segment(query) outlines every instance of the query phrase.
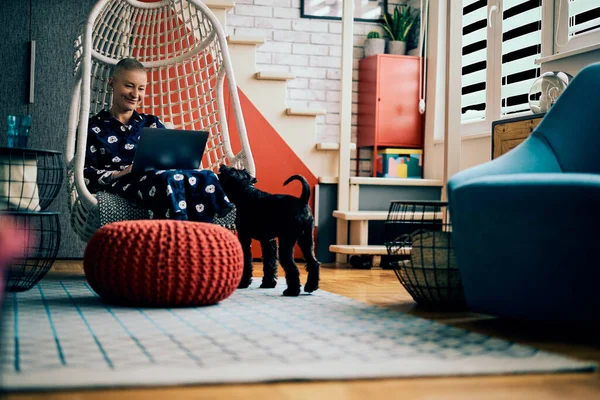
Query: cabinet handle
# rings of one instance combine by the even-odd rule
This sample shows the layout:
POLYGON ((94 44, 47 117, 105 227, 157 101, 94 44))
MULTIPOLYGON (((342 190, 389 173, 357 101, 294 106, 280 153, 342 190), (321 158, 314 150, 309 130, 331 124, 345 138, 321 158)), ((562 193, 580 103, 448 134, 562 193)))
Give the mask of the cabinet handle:
POLYGON ((35 68, 36 46, 36 41, 32 40, 30 44, 30 74, 29 101, 30 104, 34 103, 34 99, 35 77, 35 68))

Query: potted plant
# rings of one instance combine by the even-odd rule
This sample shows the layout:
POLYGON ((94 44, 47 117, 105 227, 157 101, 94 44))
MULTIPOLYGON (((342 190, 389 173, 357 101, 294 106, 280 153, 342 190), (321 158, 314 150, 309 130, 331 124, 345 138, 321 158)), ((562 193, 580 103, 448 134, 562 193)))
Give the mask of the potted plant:
POLYGON ((365 57, 368 57, 372 55, 385 53, 385 49, 386 39, 382 38, 378 31, 372 31, 368 33, 364 48, 365 53, 365 57))
POLYGON ((419 15, 418 11, 413 11, 410 6, 397 4, 392 14, 385 12, 383 16, 383 21, 382 26, 390 37, 389 53, 404 55, 406 52, 406 42, 411 30, 419 15))

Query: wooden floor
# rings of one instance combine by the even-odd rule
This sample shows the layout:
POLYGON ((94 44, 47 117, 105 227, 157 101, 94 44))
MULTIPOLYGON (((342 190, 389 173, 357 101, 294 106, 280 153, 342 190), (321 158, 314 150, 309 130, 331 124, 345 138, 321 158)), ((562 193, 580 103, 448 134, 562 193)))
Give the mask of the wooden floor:
MULTIPOLYGON (((302 383, 280 383, 178 387, 134 390, 104 390, 14 394, 5 396, 6 399, 62 399, 66 400, 97 399, 176 399, 180 400, 193 399, 229 400, 240 399, 328 400, 345 399, 462 399, 492 400, 499 399, 559 399, 563 400, 584 399, 600 399, 600 372, 575 374, 541 374, 533 375, 447 378, 422 378, 302 383)), ((412 314, 503 338, 581 359, 600 361, 600 334, 598 330, 552 327, 513 322, 470 313, 431 313, 418 308, 390 270, 357 270, 328 267, 322 269, 322 289, 358 300, 404 311, 412 314)), ((54 274, 82 274, 81 263, 77 261, 60 261, 55 264, 54 274)), ((256 266, 255 271, 261 271, 262 267, 256 266)))

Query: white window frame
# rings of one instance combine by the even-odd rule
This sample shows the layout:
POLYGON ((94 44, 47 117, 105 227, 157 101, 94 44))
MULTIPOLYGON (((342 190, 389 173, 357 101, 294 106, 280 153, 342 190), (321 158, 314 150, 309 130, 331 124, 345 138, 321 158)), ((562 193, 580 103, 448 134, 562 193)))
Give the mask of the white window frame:
POLYGON ((552 32, 552 51, 547 55, 555 55, 565 53, 577 52, 591 46, 600 45, 600 28, 583 34, 579 36, 569 39, 568 34, 568 21, 569 17, 568 6, 568 0, 544 0, 542 7, 544 8, 544 17, 552 15, 554 24, 552 30, 546 29, 543 33, 545 36, 552 32))
MULTIPOLYGON (((487 80, 486 89, 486 107, 485 118, 481 120, 461 122, 460 128, 461 136, 465 137, 474 136, 472 137, 491 136, 491 125, 493 121, 527 115, 531 115, 532 111, 525 111, 508 115, 501 115, 502 79, 502 33, 503 13, 504 9, 502 0, 489 0, 487 8, 488 21, 487 46, 487 61, 486 76, 487 80), (497 8, 492 12, 493 7, 497 8)), ((544 7, 545 3, 552 3, 552 0, 544 0, 542 3, 542 23, 546 15, 544 7)), ((548 42, 544 40, 544 32, 542 27, 542 54, 543 56, 544 46, 548 46, 548 42)), ((458 25, 462 27, 462 19, 458 25)))
MULTIPOLYGON (((568 0, 542 0, 542 33, 540 61, 545 63, 544 59, 556 59, 582 53, 600 48, 600 28, 568 40, 568 0), (562 6, 559 19, 559 5, 562 6), (566 45, 558 46, 557 41, 566 45)), ((529 112, 518 113, 507 116, 500 116, 501 103, 500 99, 502 66, 498 62, 501 58, 502 46, 501 42, 502 4, 502 0, 490 0, 488 6, 488 16, 491 7, 495 5, 499 7, 498 12, 492 14, 492 28, 488 28, 488 57, 486 95, 486 109, 485 118, 481 120, 461 122, 460 127, 461 136, 465 137, 472 136, 477 137, 491 135, 491 122, 499 119, 516 117, 529 114, 529 112)), ((462 26, 462 13, 452 16, 454 26, 462 26)), ((455 71, 461 71, 461 65, 454 66, 455 71)), ((460 96, 460 92, 455 95, 460 96)))
MULTIPOLYGON (((470 136, 491 135, 491 122, 500 118, 501 106, 500 98, 502 65, 501 67, 502 35, 501 29, 502 17, 502 2, 498 0, 497 2, 489 1, 487 8, 487 14, 489 17, 493 6, 497 7, 496 11, 491 14, 491 19, 488 19, 487 45, 486 90, 486 103, 485 118, 481 120, 461 122, 460 128, 461 136, 470 136)), ((458 17, 461 19, 458 26, 462 26, 462 13, 458 17)))

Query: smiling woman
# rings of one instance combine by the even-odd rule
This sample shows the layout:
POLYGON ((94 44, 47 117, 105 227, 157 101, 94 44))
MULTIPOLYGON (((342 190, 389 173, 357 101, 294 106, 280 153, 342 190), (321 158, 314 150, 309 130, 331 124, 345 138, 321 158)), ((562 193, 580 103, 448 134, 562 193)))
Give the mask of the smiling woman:
POLYGON ((146 73, 142 64, 136 60, 130 59, 125 59, 123 64, 116 67, 112 77, 109 80, 109 85, 113 92, 113 104, 110 111, 112 115, 123 123, 127 122, 134 109, 141 104, 144 97, 147 80, 146 73), (125 65, 132 65, 135 69, 126 69, 125 65))
MULTIPOLYGON (((117 172, 125 170, 131 163, 140 129, 164 122, 174 129, 210 132, 200 169, 215 172, 222 163, 256 172, 240 104, 240 95, 236 84, 225 34, 217 17, 203 2, 183 0, 148 2, 125 0, 97 0, 75 45, 75 65, 77 73, 74 82, 69 118, 65 156, 68 174, 70 223, 76 234, 86 242, 100 226, 110 222, 128 219, 149 218, 148 207, 132 206, 132 199, 124 200, 123 193, 114 194, 120 184, 126 191, 133 190, 136 185, 150 182, 149 177, 127 187, 125 180, 134 180, 134 172, 121 177, 115 187, 110 184, 102 187, 112 193, 99 191, 94 196, 85 180, 84 167, 92 167, 90 156, 98 158, 96 176, 107 172, 107 165, 115 164, 117 172), (142 102, 132 113, 132 118, 124 124, 109 112, 113 105, 114 89, 108 85, 117 63, 124 57, 136 58, 145 68, 147 81, 142 102), (109 158, 106 146, 93 146, 88 140, 93 128, 106 136, 106 142, 113 145, 121 145, 120 153, 109 158)), ((185 203, 177 202, 178 209, 194 214, 198 212, 211 213, 211 204, 197 204, 195 199, 186 199, 185 203)), ((158 186, 154 189, 140 190, 144 198, 153 206, 152 196, 178 196, 172 185, 173 194, 164 186, 158 186)), ((185 179, 179 180, 173 179, 178 185, 200 185, 201 179, 185 179)), ((172 218, 174 210, 169 209, 169 217, 163 207, 162 218, 172 218)), ((142 99, 138 94, 132 93, 128 100, 142 99)), ((133 196, 136 202, 141 201, 136 189, 133 196)), ((156 177, 167 176, 164 172, 156 177)))
POLYGON ((147 75, 143 64, 131 57, 118 61, 108 82, 113 94, 112 104, 109 111, 103 110, 91 118, 88 125, 88 134, 84 174, 85 184, 92 193, 103 191, 118 195, 126 199, 131 204, 147 208, 151 219, 170 219, 212 222, 215 215, 221 217, 228 213, 232 207, 221 188, 214 172, 210 170, 184 170, 176 169, 164 171, 132 172, 133 159, 138 145, 142 128, 165 128, 162 122, 156 115, 139 113, 135 110, 143 101, 147 83, 147 75))

